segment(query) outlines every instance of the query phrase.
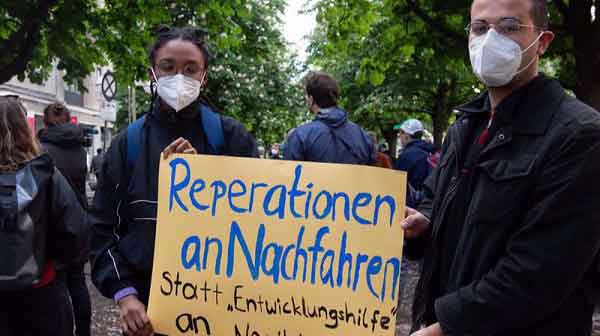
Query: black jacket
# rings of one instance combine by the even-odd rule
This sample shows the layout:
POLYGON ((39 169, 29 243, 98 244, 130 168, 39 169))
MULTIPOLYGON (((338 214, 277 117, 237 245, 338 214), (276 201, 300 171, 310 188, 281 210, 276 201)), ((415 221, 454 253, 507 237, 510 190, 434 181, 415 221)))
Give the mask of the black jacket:
MULTIPOLYGON (((153 259, 157 204, 159 159, 163 149, 179 137, 187 139, 198 152, 204 154, 213 154, 203 131, 200 114, 196 112, 174 114, 155 110, 147 116, 143 129, 139 156, 134 168, 130 169, 127 162, 127 143, 126 130, 116 137, 105 155, 99 184, 90 215, 93 226, 92 249, 92 280, 103 295, 112 298, 117 291, 127 287, 133 287, 139 292, 141 300, 147 300, 150 282, 153 259)), ((223 155, 253 157, 259 157, 255 141, 240 123, 231 118, 222 116, 222 123, 225 142, 223 155)))
POLYGON ((8 271, 17 264, 22 272, 30 272, 33 263, 40 267, 49 260, 65 264, 69 264, 85 258, 85 246, 90 232, 88 228, 86 215, 68 182, 55 167, 49 155, 45 154, 24 165, 14 172, 0 172, 0 187, 4 193, 11 192, 15 195, 17 206, 12 209, 16 212, 11 214, 7 203, 2 204, 0 215, 3 219, 9 216, 17 215, 20 222, 19 233, 6 235, 0 231, 0 251, 4 251, 1 257, 0 265, 4 265, 3 270, 8 271), (28 239, 33 241, 34 251, 9 249, 28 244, 28 239), (19 241, 10 240, 18 237, 19 241), (8 267, 4 262, 10 263, 8 267))
POLYGON ((455 207, 465 206, 465 222, 452 223, 448 218, 456 191, 466 150, 472 142, 466 140, 469 129, 474 125, 487 124, 490 108, 487 94, 460 109, 462 114, 449 130, 439 167, 426 182, 426 198, 420 210, 431 219, 432 229, 419 240, 407 240, 406 253, 413 258, 425 254, 424 265, 413 308, 415 326, 439 322, 446 333, 453 336, 468 335, 553 335, 590 336, 593 309, 593 294, 598 287, 597 266, 600 241, 600 114, 564 92, 558 83, 540 76, 503 101, 496 109, 495 129, 472 170, 472 188, 464 204, 454 204, 455 207), (439 275, 442 268, 448 268, 447 281, 439 286, 439 275), (445 240, 448 227, 456 229, 453 241, 445 240), (455 245, 453 250, 440 248, 455 245))
POLYGON ((72 124, 63 124, 61 125, 53 126, 40 130, 38 137, 43 149, 50 155, 59 171, 65 176, 72 186, 77 195, 78 199, 85 205, 87 204, 86 190, 87 162, 87 155, 83 145, 85 143, 82 128, 72 124))

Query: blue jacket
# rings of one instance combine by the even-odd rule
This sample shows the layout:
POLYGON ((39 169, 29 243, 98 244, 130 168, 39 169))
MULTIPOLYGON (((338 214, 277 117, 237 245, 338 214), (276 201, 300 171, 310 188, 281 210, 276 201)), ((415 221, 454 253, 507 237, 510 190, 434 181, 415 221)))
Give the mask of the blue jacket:
POLYGON ((297 128, 289 137, 285 152, 285 158, 290 160, 335 163, 369 165, 374 164, 376 159, 375 148, 370 138, 362 128, 348 120, 348 112, 336 107, 321 110, 313 121, 297 128))
POLYGON ((418 191, 423 189, 423 185, 426 179, 432 170, 427 160, 430 154, 434 152, 435 148, 433 145, 429 144, 422 140, 416 140, 407 144, 405 148, 397 160, 395 165, 395 169, 407 172, 408 181, 411 186, 418 191))

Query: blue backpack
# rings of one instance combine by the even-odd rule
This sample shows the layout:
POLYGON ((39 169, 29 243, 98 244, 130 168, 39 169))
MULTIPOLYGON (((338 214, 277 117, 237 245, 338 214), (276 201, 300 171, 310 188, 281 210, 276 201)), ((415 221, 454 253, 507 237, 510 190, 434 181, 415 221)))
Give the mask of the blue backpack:
MULTIPOLYGON (((209 108, 208 106, 202 104, 200 105, 202 125, 208 141, 208 143, 214 154, 218 155, 222 154, 225 141, 223 132, 221 119, 220 115, 209 108)), ((145 115, 128 126, 127 131, 127 160, 129 168, 133 169, 138 158, 141 145, 141 135, 144 123, 145 123, 145 115)))

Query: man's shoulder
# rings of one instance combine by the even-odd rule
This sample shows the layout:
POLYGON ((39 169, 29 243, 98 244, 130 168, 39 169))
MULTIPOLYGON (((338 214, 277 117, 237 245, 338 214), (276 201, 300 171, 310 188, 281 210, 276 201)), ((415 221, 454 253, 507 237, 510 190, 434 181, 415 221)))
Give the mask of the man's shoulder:
POLYGON ((298 136, 306 136, 311 133, 317 131, 326 131, 328 128, 328 126, 322 122, 315 120, 308 122, 297 127, 295 131, 293 132, 298 136))
POLYGON ((585 129, 594 129, 600 133, 600 113, 592 107, 586 104, 577 98, 567 95, 560 107, 553 123, 553 128, 567 129, 571 131, 581 131, 585 129))

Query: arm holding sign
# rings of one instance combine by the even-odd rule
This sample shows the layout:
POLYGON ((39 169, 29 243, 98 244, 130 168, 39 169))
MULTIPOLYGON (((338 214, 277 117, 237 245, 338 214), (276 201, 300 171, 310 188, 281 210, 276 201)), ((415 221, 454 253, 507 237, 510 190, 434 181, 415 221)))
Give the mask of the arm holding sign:
POLYGON ((93 233, 91 243, 92 281, 104 296, 112 298, 119 291, 125 288, 134 286, 131 280, 134 272, 119 251, 118 243, 121 238, 120 234, 128 223, 121 221, 121 213, 122 193, 126 191, 126 186, 121 186, 121 182, 126 180, 124 175, 128 171, 126 158, 126 138, 124 133, 116 138, 106 154, 101 172, 102 176, 89 215, 93 233))
POLYGON ((142 323, 141 329, 148 323, 144 305, 137 299, 133 283, 134 271, 119 250, 119 243, 122 232, 126 231, 126 221, 122 221, 120 213, 123 193, 128 189, 124 182, 128 180, 125 175, 128 170, 126 156, 127 147, 125 133, 116 138, 106 154, 101 171, 101 178, 89 216, 93 231, 91 246, 92 279, 95 285, 105 297, 116 298, 120 306, 123 330, 130 335, 136 335, 138 320, 142 323), (136 305, 130 304, 136 300, 136 305), (125 308, 122 303, 128 303, 125 308))
MULTIPOLYGON (((432 229, 430 223, 435 195, 435 190, 437 190, 437 185, 441 171, 441 167, 437 167, 425 181, 423 186, 424 198, 417 210, 407 207, 406 219, 401 223, 405 232, 405 238, 404 254, 408 259, 413 260, 421 259, 424 255, 426 248, 430 242, 431 230, 432 229)), ((449 139, 449 134, 444 144, 442 150, 442 158, 447 154, 449 139)))

